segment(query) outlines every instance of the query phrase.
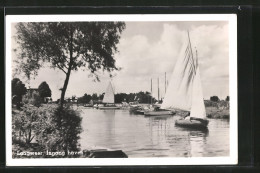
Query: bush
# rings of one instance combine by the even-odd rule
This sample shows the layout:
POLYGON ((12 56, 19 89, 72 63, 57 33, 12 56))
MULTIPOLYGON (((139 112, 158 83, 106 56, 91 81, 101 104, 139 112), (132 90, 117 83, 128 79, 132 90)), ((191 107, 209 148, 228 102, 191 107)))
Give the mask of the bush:
POLYGON ((59 141, 58 142, 57 149, 67 151, 67 150, 78 151, 80 146, 78 145, 78 141, 80 138, 79 134, 82 132, 81 123, 82 119, 80 116, 79 112, 76 111, 67 106, 63 107, 59 107, 55 110, 54 114, 54 118, 53 120, 56 125, 56 129, 58 132, 59 141))
POLYGON ((33 139, 39 144, 39 146, 49 151, 63 151, 67 152, 67 150, 74 151, 78 151, 79 147, 78 142, 79 136, 82 130, 81 125, 81 121, 82 119, 77 111, 74 110, 69 107, 62 108, 55 105, 46 105, 39 107, 34 106, 30 104, 25 104, 21 109, 21 111, 15 110, 13 112, 13 141, 16 143, 26 143, 28 147, 33 139))
POLYGON ((63 107, 65 108, 57 107, 53 108, 52 106, 52 109, 48 108, 49 111, 45 112, 45 113, 39 120, 41 125, 38 126, 35 132, 36 132, 36 136, 37 142, 41 145, 45 146, 46 150, 51 151, 63 151, 67 152, 67 150, 74 151, 78 151, 80 146, 78 144, 79 136, 82 130, 81 125, 81 121, 82 119, 77 111, 74 110, 69 107, 63 107))
POLYGON ((30 104, 34 106, 39 107, 41 106, 42 100, 39 94, 40 93, 33 91, 35 92, 30 93, 32 94, 28 93, 27 94, 23 96, 22 101, 24 104, 30 104))
POLYGON ((12 135, 13 141, 18 141, 19 143, 24 142, 28 144, 32 141, 34 137, 33 133, 35 129, 39 124, 37 123, 39 118, 39 112, 38 108, 30 104, 25 104, 21 109, 21 111, 13 111, 12 123, 13 129, 12 135))

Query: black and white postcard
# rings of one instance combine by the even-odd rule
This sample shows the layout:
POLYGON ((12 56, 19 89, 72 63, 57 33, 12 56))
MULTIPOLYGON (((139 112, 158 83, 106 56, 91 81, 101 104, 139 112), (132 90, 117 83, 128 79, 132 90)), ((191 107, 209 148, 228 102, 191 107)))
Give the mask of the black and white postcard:
POLYGON ((6 15, 6 162, 8 166, 88 166, 99 165, 103 166, 118 165, 182 165, 237 164, 238 153, 237 128, 237 18, 235 14, 226 14, 136 15, 6 15))

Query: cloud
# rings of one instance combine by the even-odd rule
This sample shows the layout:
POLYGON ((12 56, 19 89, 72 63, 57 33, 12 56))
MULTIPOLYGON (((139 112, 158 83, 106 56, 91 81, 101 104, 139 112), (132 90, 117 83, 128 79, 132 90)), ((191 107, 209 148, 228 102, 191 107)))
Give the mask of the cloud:
MULTIPOLYGON (((221 98, 225 98, 229 93, 228 89, 229 69, 229 57, 228 24, 219 24, 215 22, 208 24, 200 22, 200 25, 187 22, 169 22, 165 23, 161 22, 147 23, 135 24, 131 23, 126 23, 126 28, 121 37, 118 47, 119 53, 115 55, 116 64, 123 69, 118 71, 113 79, 116 92, 127 92, 150 91, 151 86, 150 82, 153 78, 153 95, 157 97, 157 80, 159 77, 160 83, 160 95, 164 96, 164 74, 167 73, 167 79, 169 80, 175 64, 182 52, 180 52, 187 37, 187 33, 186 26, 188 26, 191 40, 194 51, 196 46, 198 54, 204 98, 208 98, 213 95, 217 95, 221 98)), ((107 73, 101 74, 101 82, 93 82, 92 78, 89 78, 89 72, 80 70, 72 73, 70 79, 66 95, 69 96, 74 95, 81 96, 85 93, 100 93, 104 92, 110 79, 107 73)), ((65 77, 63 73, 49 68, 40 69, 39 75, 35 79, 31 81, 31 87, 37 87, 43 80, 49 84, 54 96, 54 100, 60 97, 60 93, 59 88, 62 87, 65 77)))
MULTIPOLYGON (((181 54, 180 50, 185 42, 184 40, 187 39, 187 31, 183 29, 176 24, 168 24, 163 24, 162 31, 157 41, 149 42, 149 38, 144 35, 134 35, 131 37, 122 39, 119 46, 120 54, 116 56, 118 63, 123 69, 118 75, 116 82, 119 84, 125 86, 119 91, 123 91, 127 87, 129 91, 136 92, 140 90, 150 90, 150 79, 153 78, 155 89, 157 86, 157 78, 160 77, 161 94, 164 95, 164 73, 167 72, 168 79, 169 79, 177 59, 181 54)), ((228 94, 228 88, 229 64, 228 60, 229 56, 228 51, 228 25, 220 25, 212 24, 210 25, 206 25, 194 26, 190 28, 190 37, 195 53, 195 46, 198 52, 198 53, 203 89, 205 98, 209 98, 213 94, 219 94, 222 99, 228 94), (218 89, 221 85, 221 91, 216 92, 218 89)), ((158 95, 155 92, 154 95, 158 95)))

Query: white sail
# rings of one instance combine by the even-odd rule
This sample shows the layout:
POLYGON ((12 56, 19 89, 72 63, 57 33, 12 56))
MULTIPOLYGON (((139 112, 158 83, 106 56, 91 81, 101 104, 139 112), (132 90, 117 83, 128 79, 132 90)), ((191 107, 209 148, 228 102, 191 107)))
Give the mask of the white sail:
POLYGON ((114 90, 111 82, 109 82, 108 86, 105 93, 103 100, 103 103, 114 103, 114 90))
POLYGON ((199 67, 197 67, 197 69, 195 77, 193 81, 192 99, 192 104, 190 113, 190 117, 200 118, 201 119, 205 119, 206 117, 206 112, 204 102, 202 89, 200 77, 199 67))
POLYGON ((189 40, 188 38, 186 42, 187 43, 184 43, 177 61, 175 65, 174 71, 173 71, 170 82, 165 95, 161 108, 166 109, 176 108, 188 111, 190 111, 191 107, 192 84, 194 76, 194 71, 195 71, 193 59, 193 54, 189 40))
POLYGON ((190 117, 205 119, 206 118, 206 114, 201 83, 200 74, 198 63, 197 53, 194 57, 192 50, 189 38, 184 45, 186 46, 182 49, 181 53, 185 53, 180 55, 177 61, 168 87, 166 93, 165 98, 162 104, 161 108, 166 109, 174 108, 175 109, 179 109, 183 110, 190 111, 190 117))

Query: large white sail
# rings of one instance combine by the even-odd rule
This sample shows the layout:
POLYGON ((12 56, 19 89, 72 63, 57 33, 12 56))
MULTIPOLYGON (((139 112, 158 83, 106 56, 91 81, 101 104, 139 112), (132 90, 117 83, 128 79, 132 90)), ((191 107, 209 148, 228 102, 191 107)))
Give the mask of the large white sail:
POLYGON ((174 108, 175 109, 180 109, 190 111, 190 117, 205 119, 206 118, 206 114, 200 77, 200 73, 198 64, 198 60, 197 53, 194 57, 192 50, 189 38, 182 49, 181 53, 185 53, 180 55, 177 61, 168 87, 166 93, 165 98, 161 107, 161 108, 166 109, 174 108))
POLYGON ((200 118, 201 119, 205 119, 206 117, 206 112, 204 102, 202 89, 200 76, 199 67, 197 67, 197 69, 195 77, 193 81, 192 99, 192 104, 190 113, 190 117, 200 118))
POLYGON ((114 90, 111 82, 109 82, 108 86, 105 93, 103 100, 103 103, 114 103, 114 90))
POLYGON ((166 109, 171 109, 171 108, 184 110, 189 111, 190 111, 191 107, 192 85, 195 71, 194 60, 192 49, 188 38, 187 41, 184 43, 182 47, 181 52, 175 65, 174 71, 173 71, 170 82, 165 95, 161 108, 166 109))

